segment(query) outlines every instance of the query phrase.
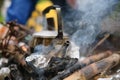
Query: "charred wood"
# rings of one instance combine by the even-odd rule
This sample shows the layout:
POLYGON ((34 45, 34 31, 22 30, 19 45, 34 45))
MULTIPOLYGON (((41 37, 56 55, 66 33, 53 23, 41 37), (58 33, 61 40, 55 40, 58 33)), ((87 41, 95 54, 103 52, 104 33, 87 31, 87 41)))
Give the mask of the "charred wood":
POLYGON ((91 56, 87 58, 83 61, 79 61, 71 67, 65 70, 63 73, 59 74, 50 80, 62 80, 66 77, 67 77, 73 73, 73 72, 77 71, 77 70, 82 68, 94 62, 98 61, 111 55, 113 53, 109 51, 105 51, 107 52, 100 53, 96 55, 91 56))
POLYGON ((120 61, 120 55, 118 54, 114 54, 109 57, 101 60, 90 65, 85 67, 80 70, 77 71, 70 76, 64 79, 65 80, 79 80, 77 79, 82 80, 88 80, 95 76, 96 75, 104 71, 105 70, 107 70, 105 69, 109 67, 109 69, 113 68, 114 66, 118 65, 118 64, 120 61))

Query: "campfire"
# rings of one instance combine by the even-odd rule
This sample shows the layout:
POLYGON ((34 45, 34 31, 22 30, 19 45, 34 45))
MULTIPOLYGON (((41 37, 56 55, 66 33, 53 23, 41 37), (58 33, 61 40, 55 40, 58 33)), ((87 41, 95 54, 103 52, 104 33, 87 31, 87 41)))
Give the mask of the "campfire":
POLYGON ((108 1, 102 0, 97 1, 99 2, 95 2, 98 0, 90 0, 92 1, 86 0, 81 0, 81 4, 78 0, 77 9, 74 11, 77 13, 71 12, 68 17, 68 12, 67 14, 66 12, 66 16, 63 18, 64 26, 63 25, 60 10, 61 9, 57 6, 52 6, 45 10, 43 14, 48 13, 50 9, 55 9, 57 10, 58 20, 58 31, 48 31, 34 32, 22 25, 17 23, 16 21, 12 21, 4 24, 1 24, 0 29, 0 51, 1 55, 0 62, 0 80, 119 80, 120 78, 120 70, 119 72, 120 66, 120 46, 119 42, 120 36, 116 36, 113 32, 112 34, 109 30, 103 30, 102 31, 101 26, 105 26, 105 22, 107 22, 102 19, 107 17, 106 16, 106 15, 110 15, 111 11, 114 11, 109 9, 113 8, 117 3, 117 0, 113 1, 113 0, 108 1), (72 18, 74 14, 75 17, 72 19, 72 23, 71 20, 71 16, 72 18), (89 8, 88 5, 92 5, 89 8), (72 26, 73 30, 70 30, 72 26), (64 27, 67 26, 69 27, 64 27))

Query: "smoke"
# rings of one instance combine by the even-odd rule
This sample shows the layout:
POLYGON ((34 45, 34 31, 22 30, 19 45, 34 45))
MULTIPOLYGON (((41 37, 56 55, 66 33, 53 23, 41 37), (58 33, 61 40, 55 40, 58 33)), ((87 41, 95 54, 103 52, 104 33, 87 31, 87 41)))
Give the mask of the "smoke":
POLYGON ((112 12, 112 14, 102 21, 102 30, 105 31, 109 32, 114 35, 119 36, 120 30, 120 1, 115 7, 115 11, 112 12))
POLYGON ((80 53, 84 53, 89 52, 87 51, 91 48, 90 47, 95 41, 96 36, 101 32, 101 24, 102 20, 106 17, 114 10, 114 6, 118 3, 119 0, 77 0, 76 7, 76 9, 71 9, 69 8, 67 12, 64 15, 64 27, 65 25, 64 29, 66 33, 67 32, 71 37, 71 41, 75 43, 76 45, 80 47, 80 53))

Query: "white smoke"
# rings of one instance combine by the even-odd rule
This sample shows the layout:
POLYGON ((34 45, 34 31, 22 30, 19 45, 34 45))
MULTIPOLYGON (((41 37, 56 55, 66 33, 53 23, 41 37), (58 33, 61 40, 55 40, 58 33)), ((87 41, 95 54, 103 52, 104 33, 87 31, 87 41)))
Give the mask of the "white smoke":
POLYGON ((76 10, 70 9, 68 11, 65 15, 64 17, 65 31, 69 33, 69 34, 73 36, 71 36, 71 41, 73 42, 80 47, 80 51, 81 53, 85 53, 89 51, 88 50, 93 42, 94 42, 96 37, 101 31, 101 25, 100 25, 103 19, 108 16, 111 12, 112 10, 113 12, 114 7, 117 3, 120 0, 77 0, 76 6, 76 10))
POLYGON ((84 14, 82 17, 82 21, 86 23, 94 25, 92 24, 97 24, 101 23, 98 21, 102 21, 100 20, 102 19, 109 13, 110 13, 111 10, 112 12, 113 7, 117 2, 119 0, 77 0, 77 4, 75 5, 77 5, 77 9, 85 13, 84 14))

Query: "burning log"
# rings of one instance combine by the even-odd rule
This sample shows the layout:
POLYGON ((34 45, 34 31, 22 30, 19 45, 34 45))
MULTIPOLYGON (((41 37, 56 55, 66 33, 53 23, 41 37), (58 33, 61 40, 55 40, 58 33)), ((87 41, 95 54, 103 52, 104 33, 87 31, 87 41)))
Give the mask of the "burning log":
POLYGON ((38 80, 36 79, 41 80, 49 80, 60 72, 70 67, 75 64, 78 60, 78 59, 71 58, 67 57, 66 58, 52 57, 47 66, 43 68, 39 68, 34 66, 31 62, 26 62, 26 66, 23 66, 26 71, 27 69, 28 74, 30 74, 30 75, 33 79, 34 80, 38 80))
POLYGON ((91 51, 93 51, 99 46, 107 39, 111 36, 110 35, 108 32, 107 34, 105 34, 103 38, 95 45, 91 51))
POLYGON ((70 67, 78 61, 78 59, 71 58, 67 57, 64 58, 64 56, 66 52, 66 50, 69 45, 69 41, 65 42, 61 48, 59 50, 55 51, 52 50, 48 55, 45 55, 46 61, 47 62, 49 62, 47 66, 43 68, 38 69, 38 68, 34 66, 31 62, 27 62, 25 66, 24 67, 28 70, 27 68, 29 68, 27 67, 31 68, 32 71, 28 73, 32 74, 33 74, 33 73, 37 75, 35 78, 33 75, 33 79, 34 77, 35 79, 36 80, 36 78, 43 78, 41 80, 44 78, 49 80, 50 78, 54 77, 58 73, 70 67), (52 72, 52 76, 51 74, 52 72))
POLYGON ((118 65, 118 64, 120 61, 120 55, 118 54, 114 54, 109 57, 94 63, 78 71, 77 71, 70 76, 64 79, 65 80, 88 80, 98 74, 104 71, 105 70, 107 69, 105 68, 109 68, 110 69, 117 65, 118 65))
POLYGON ((91 56, 87 58, 83 61, 79 61, 74 65, 66 70, 62 73, 58 75, 51 79, 52 80, 61 80, 68 76, 79 69, 80 69, 94 62, 98 61, 107 57, 111 55, 113 53, 110 51, 105 51, 107 52, 100 53, 96 55, 91 56))

